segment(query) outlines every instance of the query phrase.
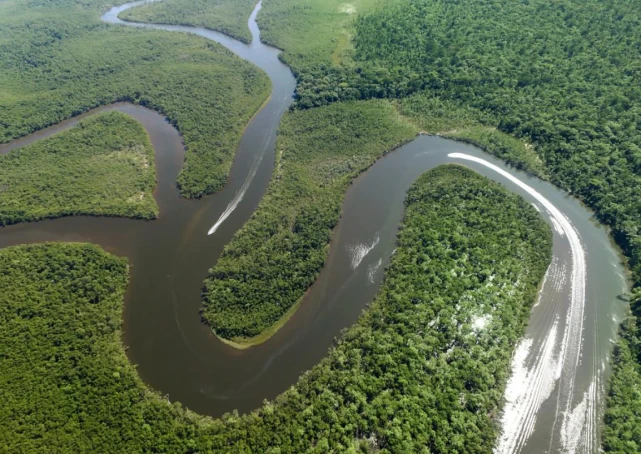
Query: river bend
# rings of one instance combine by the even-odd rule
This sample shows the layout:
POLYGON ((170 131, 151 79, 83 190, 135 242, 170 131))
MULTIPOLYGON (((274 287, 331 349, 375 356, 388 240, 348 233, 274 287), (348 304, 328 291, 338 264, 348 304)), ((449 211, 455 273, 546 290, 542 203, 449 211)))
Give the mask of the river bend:
POLYGON ((0 230, 0 247, 47 241, 89 241, 131 259, 131 278, 125 302, 123 336, 128 355, 146 384, 197 412, 217 417, 236 408, 243 413, 260 406, 264 399, 272 399, 296 382, 299 375, 319 362, 342 329, 352 325, 377 292, 394 247, 407 189, 422 173, 441 164, 458 162, 500 183, 532 203, 553 228, 554 253, 526 332, 514 355, 502 421, 503 432, 495 453, 598 452, 600 426, 611 345, 627 307, 621 296, 627 289, 624 267, 605 229, 597 224, 592 213, 552 185, 514 170, 476 147, 433 136, 420 136, 381 159, 350 186, 343 205, 343 214, 333 234, 328 261, 295 315, 269 341, 246 350, 237 350, 219 341, 200 320, 201 290, 208 269, 215 264, 223 248, 254 211, 267 188, 273 168, 276 133, 281 118, 293 99, 295 80, 290 70, 278 58, 279 51, 261 43, 255 18, 262 6, 258 3, 248 22, 253 38, 248 45, 220 33, 197 27, 131 23, 118 19, 119 13, 143 1, 112 8, 101 18, 109 23, 195 34, 217 42, 266 71, 272 83, 272 96, 248 125, 240 141, 226 187, 218 193, 196 201, 181 199, 174 183, 184 160, 184 148, 178 132, 160 115, 145 108, 124 103, 105 106, 0 147, 2 154, 73 126, 83 117, 107 110, 118 110, 136 118, 147 130, 156 154, 157 189, 154 193, 160 209, 160 219, 150 222, 126 219, 77 216, 10 226, 0 230))

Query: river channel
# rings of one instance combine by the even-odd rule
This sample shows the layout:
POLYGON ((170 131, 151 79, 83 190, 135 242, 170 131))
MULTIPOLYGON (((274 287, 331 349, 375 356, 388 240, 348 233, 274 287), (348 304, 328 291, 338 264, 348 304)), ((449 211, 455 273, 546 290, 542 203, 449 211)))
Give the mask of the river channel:
POLYGON ((112 9, 101 18, 113 24, 191 33, 217 42, 264 70, 272 81, 272 96, 248 125, 240 141, 226 187, 218 193, 193 202, 180 197, 175 182, 184 159, 184 147, 178 132, 159 114, 140 106, 120 103, 102 107, 1 147, 3 154, 73 126, 82 118, 106 110, 118 110, 136 118, 146 129, 156 153, 157 188, 155 194, 161 217, 153 221, 78 216, 10 226, 0 230, 0 249, 11 245, 49 241, 85 241, 99 244, 110 252, 128 257, 132 266, 124 313, 123 338, 130 359, 147 385, 201 414, 216 416, 237 409, 243 413, 259 407, 264 399, 272 399, 295 383, 300 374, 320 361, 342 329, 352 325, 377 292, 393 250, 407 189, 422 173, 441 164, 458 162, 500 183, 532 203, 554 229, 554 257, 532 312, 526 334, 515 352, 502 420, 503 434, 497 444, 496 453, 598 452, 600 427, 609 366, 608 360, 620 321, 626 316, 627 304, 620 296, 627 291, 626 272, 606 230, 595 222, 593 214, 574 199, 552 185, 515 170, 475 147, 439 137, 422 135, 384 157, 354 181, 345 198, 342 217, 333 234, 328 261, 295 315, 267 342, 242 351, 220 342, 200 320, 201 294, 204 278, 236 231, 251 217, 267 188, 273 168, 276 134, 281 118, 293 100, 295 77, 278 58, 279 51, 261 43, 256 18, 261 6, 259 2, 248 22, 254 40, 247 45, 220 33, 202 28, 122 22, 117 14, 145 2, 133 2, 112 9))

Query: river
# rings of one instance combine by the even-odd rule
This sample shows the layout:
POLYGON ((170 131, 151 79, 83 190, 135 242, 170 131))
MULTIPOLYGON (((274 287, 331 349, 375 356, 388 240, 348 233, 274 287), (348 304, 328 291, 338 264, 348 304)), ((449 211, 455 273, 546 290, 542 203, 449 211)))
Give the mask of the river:
POLYGON ((219 43, 264 70, 272 81, 272 97, 249 123, 241 139, 225 189, 195 202, 180 198, 175 182, 185 156, 180 134, 160 115, 140 106, 120 103, 102 107, 1 147, 2 154, 75 125, 80 118, 113 108, 133 116, 145 126, 156 153, 157 188, 154 194, 161 210, 159 219, 152 221, 77 216, 11 226, 0 229, 0 247, 47 241, 86 241, 96 243, 113 253, 127 256, 132 266, 124 313, 123 339, 128 355, 146 384, 198 413, 216 416, 237 409, 243 413, 259 407, 264 399, 272 399, 296 382, 301 373, 318 363, 342 329, 351 326, 376 294, 394 248, 407 188, 424 172, 442 163, 462 164, 502 184, 534 204, 554 230, 554 256, 529 321, 528 329, 513 358, 513 375, 506 393, 507 402, 502 419, 503 434, 497 444, 496 453, 597 452, 609 358, 620 320, 626 315, 627 303, 620 297, 627 289, 624 266, 605 229, 596 223, 592 212, 554 186, 513 169, 476 147, 434 136, 420 136, 379 160, 373 167, 357 178, 346 194, 341 220, 335 229, 326 266, 294 316, 266 343, 244 350, 237 350, 219 341, 199 317, 202 283, 226 244, 253 213, 266 190, 273 169, 276 132, 282 116, 291 103, 296 82, 290 70, 278 58, 279 51, 261 43, 255 18, 261 6, 259 2, 248 22, 254 40, 247 45, 215 31, 195 27, 131 23, 118 20, 118 13, 145 2, 134 2, 111 9, 101 18, 106 22, 195 34, 219 43))

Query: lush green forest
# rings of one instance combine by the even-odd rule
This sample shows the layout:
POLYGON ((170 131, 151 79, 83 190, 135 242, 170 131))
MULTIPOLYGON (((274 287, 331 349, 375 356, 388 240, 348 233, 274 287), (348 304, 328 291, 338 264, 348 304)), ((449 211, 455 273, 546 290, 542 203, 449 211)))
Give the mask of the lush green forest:
POLYGON ((549 179, 546 167, 532 145, 500 131, 495 126, 486 126, 491 123, 481 111, 471 108, 467 108, 457 103, 437 97, 425 92, 421 92, 402 99, 395 101, 399 113, 417 125, 422 131, 470 143, 478 146, 502 159, 516 168, 526 171, 543 179, 549 179))
POLYGON ((155 180, 154 151, 143 127, 131 117, 118 112, 110 112, 96 115, 82 121, 76 126, 51 137, 0 156, 0 225, 71 215, 103 215, 153 219, 159 214, 153 195, 155 180))
MULTIPOLYGON (((628 257, 636 289, 641 285, 641 60, 641 11, 636 3, 625 0, 596 1, 492 0, 483 1, 403 0, 378 8, 357 10, 346 26, 352 41, 339 64, 328 64, 328 58, 339 38, 335 30, 325 27, 309 33, 306 24, 313 25, 315 12, 325 11, 317 0, 303 0, 293 7, 291 0, 269 0, 265 2, 265 15, 282 16, 283 28, 271 39, 285 48, 285 59, 298 67, 298 108, 307 108, 342 100, 377 98, 396 98, 401 108, 434 119, 434 111, 420 107, 422 102, 453 107, 465 121, 456 126, 464 139, 483 145, 485 140, 507 142, 503 135, 488 138, 489 127, 523 141, 527 154, 515 153, 519 146, 506 149, 499 143, 493 151, 509 162, 545 177, 577 196, 596 211, 600 220, 611 227, 613 236, 628 257), (300 63, 286 55, 298 53, 304 37, 312 33, 324 33, 324 48, 300 63)), ((624 343, 616 351, 615 377, 612 383, 605 448, 613 452, 639 452, 641 448, 641 343, 641 322, 632 319, 624 331, 624 343)), ((635 316, 641 315, 641 298, 633 295, 631 302, 635 316)))
POLYGON ((58 243, 0 249, 0 341, 4 347, 0 355, 0 420, 4 421, 0 442, 5 452, 157 452, 324 453, 491 452, 496 434, 495 421, 514 346, 520 335, 551 255, 551 235, 548 227, 528 203, 491 181, 459 166, 444 166, 428 172, 415 183, 407 196, 406 212, 395 253, 378 297, 354 327, 350 328, 325 359, 280 397, 245 417, 232 414, 216 420, 197 416, 147 390, 124 354, 119 331, 127 272, 126 262, 91 245, 58 243), (510 237, 512 247, 504 248, 505 239, 510 237))
POLYGON ((641 341, 638 323, 641 305, 641 293, 637 290, 632 300, 632 305, 635 318, 626 321, 622 326, 623 334, 623 340, 616 345, 613 368, 614 372, 610 382, 610 390, 608 398, 608 407, 605 416, 605 428, 603 436, 603 447, 606 452, 632 454, 641 451, 641 426, 639 422, 641 418, 641 372, 639 366, 641 359, 641 341))
POLYGON ((264 42, 284 50, 283 59, 292 69, 296 75, 300 76, 299 85, 303 76, 311 70, 327 70, 350 61, 350 52, 352 48, 351 38, 353 34, 352 20, 358 15, 388 5, 398 4, 400 0, 356 0, 348 2, 341 0, 263 0, 263 7, 257 19, 261 32, 261 38, 264 42))
MULTIPOLYGON (((336 101, 377 97, 404 98, 416 92, 429 99, 436 98, 468 113, 469 122, 494 127, 529 143, 549 170, 552 181, 574 193, 596 210, 603 221, 613 227, 614 235, 630 257, 637 276, 641 271, 641 243, 637 230, 641 220, 641 176, 641 123, 638 103, 641 98, 641 12, 634 4, 622 0, 579 2, 568 0, 552 3, 541 0, 523 1, 461 1, 419 0, 394 2, 386 6, 359 12, 351 23, 353 47, 348 64, 333 66, 312 55, 299 75, 298 107, 304 108, 336 101)), ((293 8, 288 0, 271 0, 265 3, 265 15, 280 13, 300 22, 316 10, 323 11, 316 0, 308 0, 293 8)), ((290 35, 290 41, 302 41, 303 33, 284 25, 281 33, 290 35)), ((326 43, 325 50, 329 52, 332 46, 326 43)))
POLYGON ((288 113, 283 117, 276 152, 276 169, 269 188, 255 213, 227 246, 206 283, 204 317, 219 337, 245 344, 264 340, 284 321, 320 272, 325 261, 332 231, 338 220, 343 197, 351 180, 389 150, 415 136, 417 129, 399 117, 390 103, 379 101, 340 103, 324 108, 288 113))
POLYGON ((251 34, 247 26, 247 22, 251 12, 257 1, 255 0, 164 0, 162 2, 145 4, 135 8, 127 10, 120 15, 121 19, 143 22, 200 26, 220 31, 247 43, 251 42, 251 34))
POLYGON ((7 142, 97 106, 119 101, 129 101, 150 107, 166 115, 182 134, 187 150, 185 165, 178 179, 182 194, 187 197, 195 197, 214 192, 224 185, 242 131, 247 122, 268 96, 270 89, 268 77, 252 65, 234 56, 220 45, 190 35, 128 28, 104 24, 99 21, 100 14, 108 8, 109 2, 73 0, 7 0, 0 3, 0 142, 7 142))
MULTIPOLYGON (((308 146, 311 157, 324 146, 329 158, 318 174, 309 174, 307 158, 292 147, 278 160, 278 174, 258 212, 227 249, 221 263, 211 271, 229 281, 249 275, 250 280, 232 284, 252 299, 250 318, 230 313, 236 298, 208 281, 206 316, 216 331, 214 309, 236 325, 222 337, 250 336, 278 323, 296 303, 320 266, 347 180, 392 145, 398 126, 409 120, 416 128, 479 144, 512 164, 553 181, 592 206, 628 256, 636 288, 641 285, 641 109, 641 11, 631 1, 458 0, 359 0, 349 3, 333 0, 266 0, 259 20, 265 41, 284 49, 283 59, 293 67, 298 79, 296 108, 303 110, 286 118, 316 120, 312 132, 343 146, 346 155, 323 142, 308 146), (364 138, 333 124, 339 113, 372 105, 381 107, 368 121, 380 121, 377 141, 351 156, 346 154, 364 138), (256 284, 258 277, 269 277, 269 286, 287 295, 279 306, 269 308, 256 284), (260 259, 269 250, 289 272, 286 283, 277 267, 260 259), (335 102, 388 98, 380 104, 335 102), (403 121, 389 113, 391 104, 405 117, 403 121), (298 198, 311 202, 306 206, 290 203, 298 198)), ((412 254, 395 257, 383 290, 371 313, 381 309, 383 323, 365 316, 330 355, 285 396, 250 417, 213 422, 190 415, 147 394, 123 356, 123 374, 128 380, 121 397, 131 408, 104 406, 83 414, 61 405, 68 428, 51 420, 10 400, 6 415, 22 414, 22 426, 4 437, 12 451, 41 450, 49 428, 53 428, 51 445, 67 451, 203 450, 234 446, 237 452, 269 452, 268 438, 284 452, 373 449, 407 452, 417 440, 434 451, 489 450, 493 427, 476 415, 441 416, 458 408, 438 386, 453 384, 459 365, 484 380, 484 374, 441 357, 435 370, 413 362, 408 347, 421 347, 402 338, 425 313, 406 302, 419 276, 409 273, 402 282, 399 257, 412 261, 412 254), (439 384, 414 372, 444 374, 439 384), (387 291, 395 280, 406 286, 387 291), (87 435, 84 427, 101 427, 87 435)), ((184 196, 195 197, 218 190, 224 183, 241 130, 269 92, 267 77, 218 46, 194 37, 102 25, 97 18, 109 3, 102 0, 5 0, 0 3, 0 142, 7 142, 95 106, 123 99, 149 106, 167 115, 182 133, 189 152, 178 183, 184 196)), ((636 289, 630 299, 636 318, 625 323, 623 340, 616 348, 604 437, 606 452, 639 452, 641 445, 641 296, 636 289)), ((178 3, 142 8, 140 15, 185 13, 179 21, 234 32, 242 5, 218 2, 178 3), (218 15, 238 14, 233 21, 218 15)), ((64 246, 43 246, 52 268, 88 266, 84 258, 65 258, 64 246)), ((509 354, 522 325, 513 322, 497 327, 502 353, 509 354)), ((37 247, 0 252, 18 263, 36 252, 37 247)), ((74 276, 56 293, 76 302, 74 276)), ((480 397, 482 414, 497 408, 492 394, 480 397)), ((492 247, 492 232, 488 226, 486 247, 499 258, 507 252, 492 247)), ((279 151, 297 125, 284 123, 279 151)), ((452 294, 429 294, 437 304, 458 293, 441 285, 452 294)), ((95 250, 89 256, 99 264, 114 260, 95 250)), ((504 358, 478 361, 499 371, 504 358)), ((433 194, 424 180, 411 193, 433 194)), ((445 186, 453 171, 431 176, 445 186)), ((74 352, 92 351, 83 337, 74 352)), ((46 365, 25 373, 44 377, 46 365)), ((411 224, 413 203, 410 196, 406 224, 411 224)), ((25 283, 38 276, 23 268, 25 283)), ((107 362, 81 369, 103 371, 107 362)), ((457 217, 440 206, 439 216, 457 217)), ((88 385, 85 374, 73 386, 88 385)), ((96 282, 109 282, 110 278, 94 275, 96 282)), ((500 394, 501 382, 488 388, 500 394)), ((0 351, 0 363, 11 357, 0 351)), ((99 392, 108 395, 109 383, 99 392)))

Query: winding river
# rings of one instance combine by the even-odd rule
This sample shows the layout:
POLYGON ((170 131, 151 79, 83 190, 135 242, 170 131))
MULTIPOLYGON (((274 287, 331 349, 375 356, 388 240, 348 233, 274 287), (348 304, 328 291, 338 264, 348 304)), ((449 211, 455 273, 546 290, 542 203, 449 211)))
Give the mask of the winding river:
POLYGON ((496 447, 496 453, 598 452, 600 424, 611 344, 628 307, 620 296, 627 290, 625 271, 605 229, 596 224, 592 212, 552 185, 514 170, 476 147, 433 136, 421 136, 383 158, 354 181, 345 198, 341 220, 335 229, 327 263, 294 316, 269 341, 246 350, 237 350, 219 341, 199 319, 202 283, 224 247, 255 210, 268 185, 273 167, 276 132, 282 115, 291 103, 296 82, 290 70, 278 60, 279 51, 261 43, 255 19, 261 5, 257 5, 248 22, 254 39, 249 46, 220 33, 201 28, 122 22, 117 14, 145 1, 114 7, 101 18, 110 23, 192 33, 217 42, 266 71, 273 85, 272 97, 248 125, 240 141, 227 186, 218 193, 194 202, 180 198, 174 182, 184 160, 184 148, 178 132, 160 115, 142 107, 121 103, 102 107, 1 147, 1 154, 74 126, 81 118, 106 110, 118 110, 136 118, 146 129, 156 152, 157 186, 155 194, 160 210, 160 219, 150 222, 115 218, 71 217, 11 226, 0 230, 0 247, 47 241, 90 241, 131 260, 131 279, 125 303, 123 335, 129 358, 148 385, 197 412, 214 416, 236 409, 244 413, 260 406, 264 399, 272 399, 292 385, 302 372, 318 363, 342 329, 351 326, 377 291, 393 249, 407 189, 425 171, 445 163, 460 163, 500 183, 532 203, 552 226, 554 234, 554 257, 532 312, 526 335, 515 352, 502 420, 503 433, 496 447))

